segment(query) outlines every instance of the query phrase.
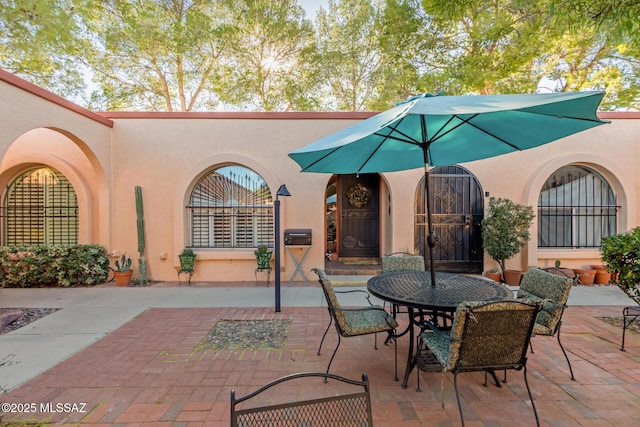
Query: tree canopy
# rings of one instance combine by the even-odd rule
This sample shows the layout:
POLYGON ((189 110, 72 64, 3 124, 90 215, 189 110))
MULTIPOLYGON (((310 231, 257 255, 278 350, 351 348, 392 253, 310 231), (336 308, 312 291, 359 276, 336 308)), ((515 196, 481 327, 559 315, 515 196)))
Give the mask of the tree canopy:
POLYGON ((607 91, 601 110, 640 110, 640 0, 469 0, 461 3, 448 0, 328 0, 315 16, 307 16, 296 0, 11 0, 0 3, 0 67, 94 110, 157 111, 379 111, 420 92, 441 92, 452 95, 600 89, 607 91))

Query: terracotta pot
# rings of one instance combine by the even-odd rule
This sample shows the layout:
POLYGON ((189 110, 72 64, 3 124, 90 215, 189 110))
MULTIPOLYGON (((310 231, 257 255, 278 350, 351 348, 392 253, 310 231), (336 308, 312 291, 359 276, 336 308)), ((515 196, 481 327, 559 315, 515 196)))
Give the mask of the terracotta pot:
POLYGON ((519 270, 504 270, 503 274, 504 278, 504 282, 509 285, 515 286, 519 286, 522 278, 523 273, 519 270))
POLYGON ((500 283, 502 280, 500 273, 485 272, 485 276, 495 281, 496 282, 500 283))
POLYGON ((598 284, 609 284, 611 277, 611 273, 610 273, 606 271, 597 271, 595 278, 595 283, 598 284))
POLYGON ((595 281, 595 277, 597 270, 589 269, 591 270, 579 269, 574 269, 574 272, 581 284, 586 285, 593 285, 594 281, 595 281))
POLYGON ((585 273, 579 273, 578 275, 577 273, 578 279, 582 285, 584 285, 589 286, 594 284, 595 278, 595 274, 585 273))
POLYGON ((595 270, 599 270, 604 271, 605 269, 603 265, 590 265, 591 269, 595 270))
POLYGON ((119 271, 114 272, 114 278, 117 286, 124 287, 128 286, 130 282, 132 274, 132 270, 128 270, 130 271, 122 272, 117 272, 119 271))

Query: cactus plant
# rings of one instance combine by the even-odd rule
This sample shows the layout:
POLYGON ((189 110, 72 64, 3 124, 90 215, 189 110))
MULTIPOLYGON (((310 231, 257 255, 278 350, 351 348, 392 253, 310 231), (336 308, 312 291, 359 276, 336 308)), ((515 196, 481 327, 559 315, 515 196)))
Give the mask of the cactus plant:
POLYGON ((146 264, 146 260, 144 256, 145 246, 146 248, 144 224, 143 207, 142 190, 140 186, 135 186, 135 193, 136 209, 137 219, 137 227, 138 247, 139 257, 138 261, 139 267, 139 281, 144 284, 148 283, 148 278, 146 264))
POLYGON ((120 261, 116 260, 115 263, 116 270, 119 272, 126 272, 130 270, 132 262, 131 258, 123 254, 121 257, 120 261))

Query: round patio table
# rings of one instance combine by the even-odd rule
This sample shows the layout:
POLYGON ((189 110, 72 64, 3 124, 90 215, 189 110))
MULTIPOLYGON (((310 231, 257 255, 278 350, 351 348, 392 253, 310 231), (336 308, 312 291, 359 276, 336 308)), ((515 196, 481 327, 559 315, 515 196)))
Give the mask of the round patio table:
POLYGON ((368 291, 374 296, 397 305, 407 307, 410 323, 408 329, 410 337, 408 357, 402 386, 406 389, 409 376, 416 364, 416 357, 413 353, 413 348, 415 336, 414 327, 422 319, 422 315, 416 315, 416 309, 420 313, 425 311, 430 312, 436 318, 440 315, 452 317, 458 305, 465 301, 499 301, 513 298, 513 293, 505 285, 480 277, 449 273, 436 272, 436 286, 431 285, 430 272, 414 271, 387 273, 372 277, 367 283, 368 291))

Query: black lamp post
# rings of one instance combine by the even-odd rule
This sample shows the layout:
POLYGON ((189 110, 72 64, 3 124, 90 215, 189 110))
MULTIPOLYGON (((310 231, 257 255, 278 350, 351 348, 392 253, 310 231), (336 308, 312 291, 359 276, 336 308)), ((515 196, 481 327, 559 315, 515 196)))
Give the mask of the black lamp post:
POLYGON ((280 287, 281 283, 280 264, 280 205, 279 196, 291 196, 291 195, 284 184, 282 184, 276 193, 276 197, 274 203, 274 218, 275 224, 274 228, 275 236, 274 242, 275 262, 275 312, 281 312, 281 296, 280 287))

